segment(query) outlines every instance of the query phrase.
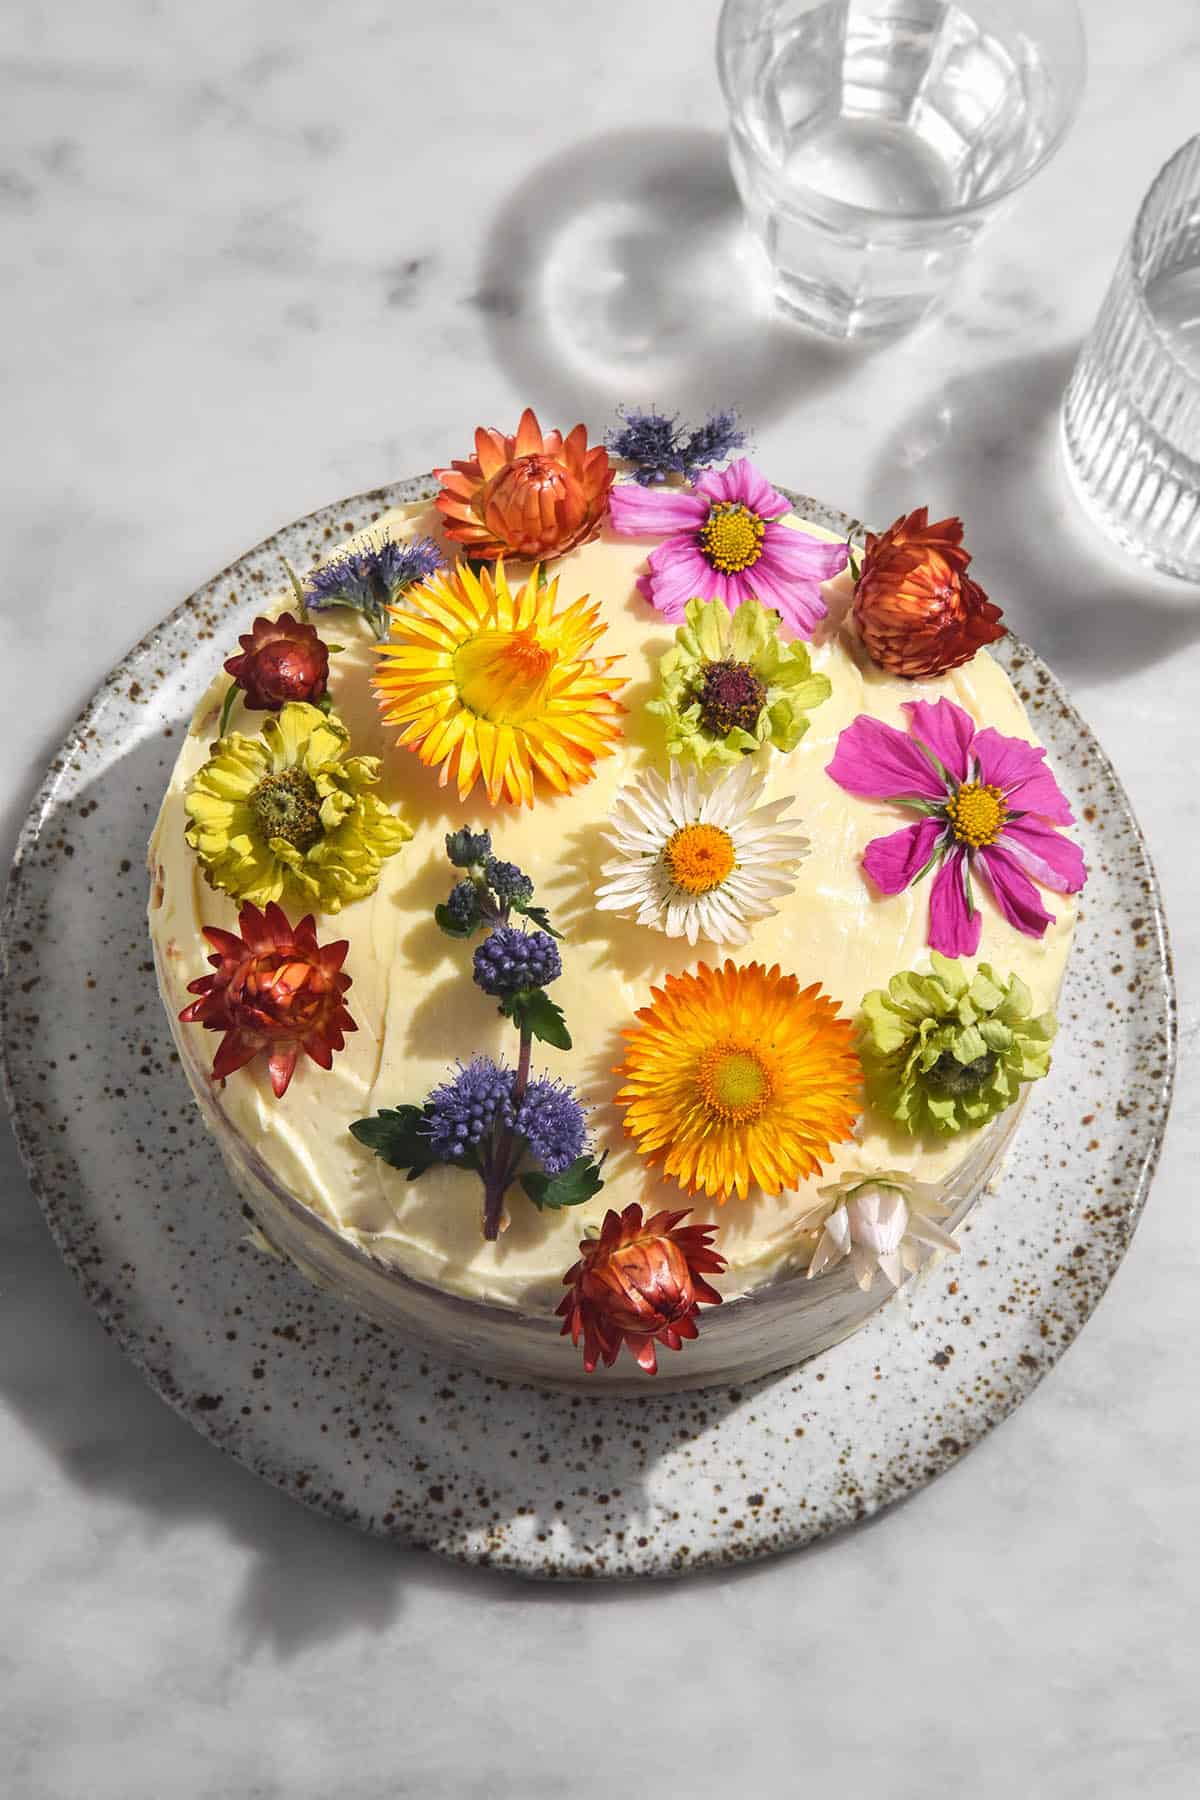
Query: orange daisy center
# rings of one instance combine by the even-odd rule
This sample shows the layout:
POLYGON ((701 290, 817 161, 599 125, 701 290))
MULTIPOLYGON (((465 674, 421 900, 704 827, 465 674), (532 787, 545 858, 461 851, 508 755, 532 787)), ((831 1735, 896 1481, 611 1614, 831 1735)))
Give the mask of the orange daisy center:
POLYGON ((764 521, 741 502, 720 502, 713 505, 698 534, 701 551, 714 569, 725 574, 738 573, 755 564, 761 555, 765 528, 764 521))
POLYGON ((692 895, 703 895, 720 886, 737 864, 732 838, 724 829, 706 824, 692 824, 680 828, 668 839, 663 851, 664 860, 674 885, 692 895))
POLYGON ((483 631, 464 644, 454 654, 453 667, 460 700, 472 713, 495 724, 517 724, 542 710, 548 678, 558 659, 558 652, 542 644, 532 626, 516 631, 483 631))
POLYGON ((972 848, 987 847, 998 840, 1009 815, 1001 789, 990 784, 969 783, 959 788, 946 804, 946 815, 950 822, 956 839, 972 848))
POLYGON ((756 1050, 749 1046, 722 1042, 704 1052, 699 1065, 698 1086, 705 1106, 724 1123, 739 1123, 760 1117, 766 1108, 775 1089, 769 1067, 756 1050))

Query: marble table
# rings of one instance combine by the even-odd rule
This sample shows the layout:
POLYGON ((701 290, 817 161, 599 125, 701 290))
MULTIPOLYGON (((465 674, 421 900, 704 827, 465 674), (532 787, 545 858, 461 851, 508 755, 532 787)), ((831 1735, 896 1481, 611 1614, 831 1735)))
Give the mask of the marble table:
POLYGON ((622 399, 694 411, 740 399, 766 468, 877 523, 918 502, 965 515, 981 578, 1066 681, 1122 772, 1159 864, 1183 982, 1181 1086, 1155 1193, 1124 1268, 1075 1348, 1019 1413, 933 1488, 864 1529, 787 1560, 664 1587, 542 1590, 361 1539, 300 1509, 221 1457, 157 1400, 103 1334, 55 1255, 5 1134, 0 1222, 0 1723, 6 1800, 598 1796, 657 1788, 697 1795, 876 1792, 902 1799, 1191 1795, 1199 1782, 1194 1650, 1200 1574, 1194 1536, 1200 1465, 1195 1399, 1200 920, 1194 772, 1200 761, 1200 593, 1151 581, 1085 537, 1055 463, 1055 405, 1143 189, 1192 129, 1200 31, 1193 0, 1086 0, 1092 69, 1081 118, 1066 146, 990 237, 944 315, 884 355, 835 352, 764 316, 735 224, 710 47, 716 0, 610 0, 607 8, 383 3, 12 0, 0 25, 0 257, 3 261, 3 843, 10 844, 38 774, 75 710, 123 649, 204 578, 284 519, 445 456, 481 421, 509 423, 528 399, 549 422, 603 424, 622 399))

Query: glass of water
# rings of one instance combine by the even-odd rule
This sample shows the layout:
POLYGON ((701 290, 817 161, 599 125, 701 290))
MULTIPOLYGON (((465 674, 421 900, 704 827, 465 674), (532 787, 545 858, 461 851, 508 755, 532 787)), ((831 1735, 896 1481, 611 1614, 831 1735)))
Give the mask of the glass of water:
POLYGON ((718 68, 730 115, 732 169, 752 226, 766 245, 780 307, 811 326, 842 339, 891 335, 913 324, 951 283, 984 224, 1049 159, 1070 126, 1082 89, 1086 58, 1077 0, 769 0, 725 0, 718 30, 718 68))
POLYGON ((1062 419, 1066 465, 1085 507, 1112 538, 1148 565, 1200 583, 1200 135, 1187 142, 1163 167, 1145 198, 1093 330, 1080 355, 1065 396, 1062 419))

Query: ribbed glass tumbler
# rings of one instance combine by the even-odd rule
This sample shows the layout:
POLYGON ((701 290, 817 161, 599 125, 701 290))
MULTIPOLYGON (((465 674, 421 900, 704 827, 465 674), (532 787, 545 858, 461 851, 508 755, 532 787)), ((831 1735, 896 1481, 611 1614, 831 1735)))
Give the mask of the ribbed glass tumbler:
POLYGON ((1142 561, 1168 573, 1200 583, 1200 135, 1184 145, 1161 170, 1144 201, 1093 330, 1077 362, 1064 399, 1062 423, 1066 463, 1083 504, 1108 535, 1142 561))

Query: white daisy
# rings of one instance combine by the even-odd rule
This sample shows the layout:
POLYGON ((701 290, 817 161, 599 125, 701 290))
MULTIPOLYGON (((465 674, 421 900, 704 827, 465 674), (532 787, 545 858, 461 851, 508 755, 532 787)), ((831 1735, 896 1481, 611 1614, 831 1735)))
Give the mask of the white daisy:
POLYGON ((748 761, 709 777, 673 762, 667 781, 650 771, 637 784, 621 790, 614 803, 611 828, 603 834, 619 853, 602 865, 603 884, 597 889, 596 905, 664 931, 668 936, 738 945, 748 941, 750 923, 774 914, 776 898, 792 890, 794 869, 808 851, 810 841, 779 817, 793 801, 791 796, 758 806, 765 778, 748 761))
POLYGON ((821 1233, 807 1271, 810 1278, 822 1274, 849 1256, 854 1278, 864 1292, 870 1289, 878 1269, 895 1288, 937 1250, 957 1253, 959 1246, 937 1221, 947 1216, 952 1209, 937 1198, 938 1189, 898 1171, 848 1171, 838 1182, 819 1188, 820 1201, 796 1222, 800 1230, 821 1233))

